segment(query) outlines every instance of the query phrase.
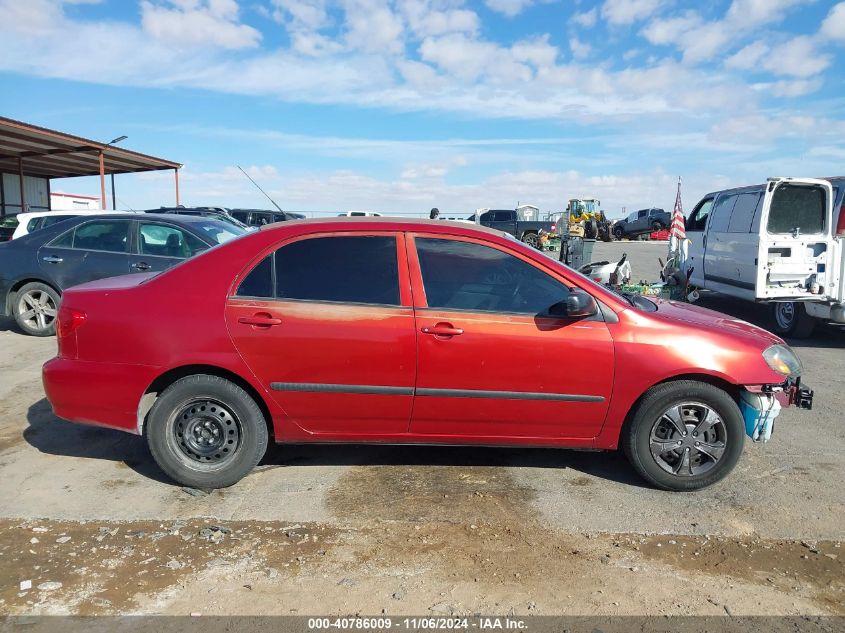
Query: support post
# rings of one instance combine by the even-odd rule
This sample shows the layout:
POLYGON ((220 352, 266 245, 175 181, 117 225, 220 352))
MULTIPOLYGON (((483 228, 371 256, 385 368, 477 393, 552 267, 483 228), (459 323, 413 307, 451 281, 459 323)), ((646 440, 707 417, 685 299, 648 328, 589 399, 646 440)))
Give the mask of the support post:
POLYGON ((20 194, 20 201, 21 213, 26 212, 26 199, 24 181, 23 160, 20 156, 18 159, 19 182, 20 194))
POLYGON ((107 207, 105 179, 104 153, 101 149, 99 155, 99 170, 101 189, 101 208, 106 211, 107 207))
POLYGON ((175 196, 176 206, 180 205, 179 177, 179 168, 174 168, 175 182, 175 196))
POLYGON ((112 204, 112 210, 117 210, 116 203, 115 180, 114 172, 110 174, 111 181, 112 204))

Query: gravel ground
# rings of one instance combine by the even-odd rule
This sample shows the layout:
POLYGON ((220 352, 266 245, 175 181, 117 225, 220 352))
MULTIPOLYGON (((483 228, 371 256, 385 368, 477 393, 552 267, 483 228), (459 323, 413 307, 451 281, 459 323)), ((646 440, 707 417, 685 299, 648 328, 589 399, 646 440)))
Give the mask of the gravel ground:
MULTIPOLYGON (((329 446, 272 448, 257 471, 232 488, 207 494, 173 486, 155 466, 141 437, 65 423, 53 416, 40 384, 40 365, 55 353, 55 340, 24 337, 7 321, 0 321, 0 476, 4 484, 0 507, 0 613, 414 613, 673 614, 845 614, 841 549, 845 495, 845 439, 841 369, 845 336, 839 328, 824 327, 814 339, 793 343, 806 367, 806 382, 817 390, 814 411, 785 410, 770 444, 748 445, 738 468, 726 482, 695 494, 667 494, 643 486, 618 454, 532 449, 329 446)), ((623 242, 597 245, 594 258, 614 261, 627 251, 636 278, 654 278, 665 244, 623 242)), ((718 297, 703 297, 702 304, 766 325, 765 310, 718 297)))

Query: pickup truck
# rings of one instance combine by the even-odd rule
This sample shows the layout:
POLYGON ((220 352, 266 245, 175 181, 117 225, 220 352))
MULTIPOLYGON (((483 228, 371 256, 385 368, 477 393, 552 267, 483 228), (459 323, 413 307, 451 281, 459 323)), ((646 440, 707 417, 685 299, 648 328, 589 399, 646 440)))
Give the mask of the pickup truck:
MULTIPOLYGON (((557 226, 553 221, 527 220, 522 220, 516 210, 487 210, 480 215, 479 221, 481 225, 503 231, 508 233, 532 247, 540 248, 539 234, 541 230, 545 233, 550 234, 555 232, 557 226)), ((469 220, 474 220, 476 216, 472 216, 469 220)))
POLYGON ((612 231, 614 236, 620 240, 626 237, 634 237, 639 235, 661 230, 668 229, 671 223, 671 214, 659 208, 650 208, 636 211, 630 214, 626 218, 619 220, 613 224, 612 231))

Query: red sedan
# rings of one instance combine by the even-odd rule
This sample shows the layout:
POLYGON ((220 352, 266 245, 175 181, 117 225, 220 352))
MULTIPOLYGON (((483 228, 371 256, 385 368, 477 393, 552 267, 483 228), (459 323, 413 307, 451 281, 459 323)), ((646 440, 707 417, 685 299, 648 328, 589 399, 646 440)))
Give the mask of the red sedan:
POLYGON ((43 366, 44 388, 56 414, 65 419, 144 435, 159 466, 178 483, 205 488, 231 486, 260 461, 268 443, 351 442, 505 445, 624 449, 635 469, 652 484, 670 490, 694 490, 718 481, 730 472, 741 455, 748 419, 765 415, 763 404, 741 413, 741 400, 811 406, 812 392, 799 386, 800 362, 780 338, 747 323, 690 305, 616 294, 500 232, 449 222, 334 218, 272 224, 158 274, 136 274, 84 284, 65 291, 58 317, 58 355, 43 366))

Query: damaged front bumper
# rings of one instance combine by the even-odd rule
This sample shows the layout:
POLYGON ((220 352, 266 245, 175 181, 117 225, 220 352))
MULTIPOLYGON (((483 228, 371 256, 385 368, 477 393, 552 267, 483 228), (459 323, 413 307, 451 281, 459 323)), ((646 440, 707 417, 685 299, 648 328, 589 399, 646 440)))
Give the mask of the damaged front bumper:
POLYGON ((756 389, 748 387, 745 388, 752 392, 774 395, 782 407, 795 406, 802 409, 811 410, 813 406, 814 392, 812 389, 802 384, 800 376, 793 378, 788 378, 784 383, 777 385, 770 384, 761 386, 756 389))

